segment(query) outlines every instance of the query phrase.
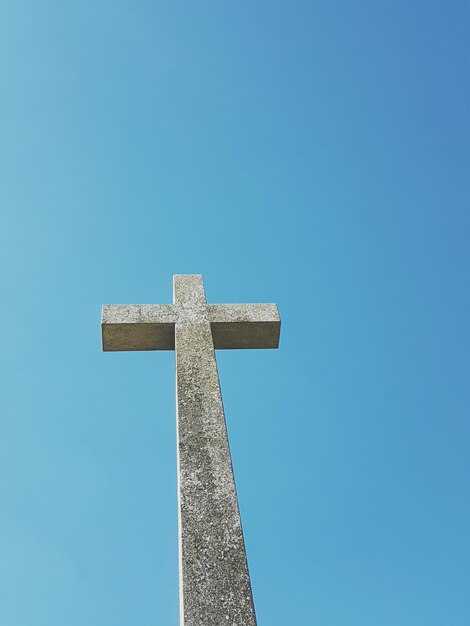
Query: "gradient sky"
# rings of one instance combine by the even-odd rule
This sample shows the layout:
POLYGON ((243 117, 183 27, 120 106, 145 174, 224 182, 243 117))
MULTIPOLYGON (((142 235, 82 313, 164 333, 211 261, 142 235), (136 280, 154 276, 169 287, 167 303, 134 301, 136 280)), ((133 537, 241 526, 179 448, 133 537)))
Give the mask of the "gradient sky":
POLYGON ((467 2, 352 0, 234 2, 119 0, 2 0, 0 10, 0 231, 1 292, 0 495, 0 625, 5 626, 178 626, 178 605, 174 363, 173 353, 101 353, 99 312, 103 303, 171 303, 174 273, 203 273, 209 302, 277 302, 283 322, 280 350, 219 352, 219 368, 259 626, 468 626, 470 622, 470 392, 470 263, 469 142, 470 8, 467 2))

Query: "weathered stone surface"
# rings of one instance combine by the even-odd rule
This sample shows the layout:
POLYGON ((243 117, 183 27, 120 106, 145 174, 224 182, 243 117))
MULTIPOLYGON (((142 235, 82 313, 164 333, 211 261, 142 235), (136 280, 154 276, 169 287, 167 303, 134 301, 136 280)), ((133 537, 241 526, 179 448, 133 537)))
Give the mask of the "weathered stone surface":
POLYGON ((181 626, 256 626, 256 621, 221 395, 214 348, 276 348, 279 342, 280 320, 276 305, 207 305, 201 275, 175 275, 174 280, 174 305, 120 305, 103 307, 102 332, 104 350, 176 350, 178 487, 179 521, 180 602, 181 626))
POLYGON ((180 537, 181 604, 181 624, 185 626, 221 625, 253 626, 256 622, 229 448, 215 356, 202 279, 198 276, 175 276, 175 304, 185 308, 186 298, 190 294, 190 320, 183 314, 176 324, 176 354, 180 537))
MULTIPOLYGON (((186 315, 184 307, 172 305, 104 305, 102 313, 102 338, 104 351, 151 350, 175 350, 174 328, 177 320, 186 315)), ((279 344, 280 326, 279 313, 275 304, 216 304, 206 306, 205 313, 210 324, 215 349, 277 348, 279 344)))
POLYGON ((208 315, 210 322, 214 346, 217 349, 275 348, 279 346, 280 320, 277 306, 273 304, 217 304, 208 306, 208 315))
POLYGON ((176 319, 175 307, 171 305, 104 305, 102 311, 102 345, 104 351, 160 350, 174 350, 175 342, 174 330, 176 319))

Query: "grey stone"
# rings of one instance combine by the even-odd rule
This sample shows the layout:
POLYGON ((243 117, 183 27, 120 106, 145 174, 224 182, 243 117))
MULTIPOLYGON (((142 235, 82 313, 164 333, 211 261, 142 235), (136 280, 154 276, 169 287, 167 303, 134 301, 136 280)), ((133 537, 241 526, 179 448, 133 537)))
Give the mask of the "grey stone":
MULTIPOLYGON (((177 321, 185 313, 177 305, 104 305, 102 313, 102 338, 104 351, 149 350, 174 350, 175 346, 174 328, 177 321)), ((215 349, 277 348, 279 344, 280 322, 277 306, 273 304, 218 304, 206 306, 206 312, 211 328, 215 349)))
POLYGON ((175 342, 175 331, 176 314, 174 305, 104 305, 102 312, 102 343, 104 351, 156 350, 174 350, 175 342))
POLYGON ((236 305, 207 305, 202 275, 175 275, 174 280, 174 305, 119 305, 103 307, 102 324, 103 350, 176 350, 178 494, 179 524, 180 617, 180 626, 257 626, 229 447, 214 348, 277 348, 279 343, 280 320, 276 305, 270 304, 236 305))

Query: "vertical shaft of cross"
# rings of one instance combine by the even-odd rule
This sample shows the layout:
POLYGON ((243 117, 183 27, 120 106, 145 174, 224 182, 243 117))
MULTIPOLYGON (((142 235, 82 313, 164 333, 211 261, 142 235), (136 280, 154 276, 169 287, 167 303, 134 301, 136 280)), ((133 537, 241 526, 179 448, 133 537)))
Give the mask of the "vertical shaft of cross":
POLYGON ((256 621, 230 453, 211 328, 207 315, 207 308, 202 277, 193 275, 176 275, 174 279, 174 304, 177 311, 175 331, 177 407, 177 433, 179 524, 180 610, 180 626, 256 626, 256 621))

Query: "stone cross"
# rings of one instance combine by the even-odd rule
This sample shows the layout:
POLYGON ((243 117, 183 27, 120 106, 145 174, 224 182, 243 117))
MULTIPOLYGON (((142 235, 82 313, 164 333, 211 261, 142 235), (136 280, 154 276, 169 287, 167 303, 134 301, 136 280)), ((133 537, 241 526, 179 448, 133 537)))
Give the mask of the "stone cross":
POLYGON ((175 350, 176 356, 178 499, 179 526, 180 626, 257 626, 227 434, 215 354, 215 349, 252 348, 278 348, 281 321, 275 304, 207 304, 202 275, 174 275, 174 297, 172 305, 104 305, 102 315, 103 351, 157 350, 175 350))

